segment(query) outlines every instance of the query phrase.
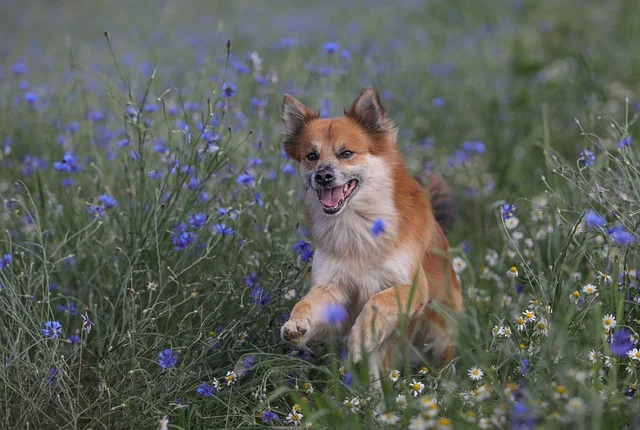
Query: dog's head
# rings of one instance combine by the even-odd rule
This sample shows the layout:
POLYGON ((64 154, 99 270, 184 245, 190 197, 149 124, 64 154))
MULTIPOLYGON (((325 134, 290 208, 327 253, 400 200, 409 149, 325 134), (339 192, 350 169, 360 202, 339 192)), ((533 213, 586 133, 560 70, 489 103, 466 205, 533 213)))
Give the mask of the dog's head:
POLYGON ((372 193, 376 190, 377 182, 386 179, 380 177, 380 161, 395 156, 397 131, 391 120, 387 116, 374 89, 367 88, 355 100, 350 108, 345 109, 345 117, 320 119, 319 114, 313 111, 288 94, 283 97, 282 118, 284 125, 284 149, 288 156, 300 163, 299 170, 305 186, 315 192, 325 214, 335 215, 341 212, 348 202, 355 199, 359 191, 365 189, 372 193))

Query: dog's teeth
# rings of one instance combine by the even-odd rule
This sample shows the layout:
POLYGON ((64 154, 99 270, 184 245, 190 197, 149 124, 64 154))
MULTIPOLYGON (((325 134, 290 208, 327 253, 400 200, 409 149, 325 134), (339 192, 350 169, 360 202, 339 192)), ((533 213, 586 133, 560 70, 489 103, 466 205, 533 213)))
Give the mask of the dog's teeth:
POLYGON ((343 192, 346 193, 348 190, 348 183, 346 183, 343 188, 343 192))

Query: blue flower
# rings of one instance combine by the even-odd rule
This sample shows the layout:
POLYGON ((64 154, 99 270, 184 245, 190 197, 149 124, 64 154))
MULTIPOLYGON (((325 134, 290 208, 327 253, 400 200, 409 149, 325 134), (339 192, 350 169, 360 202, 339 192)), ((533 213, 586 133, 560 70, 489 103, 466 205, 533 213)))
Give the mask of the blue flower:
POLYGON ((24 98, 27 103, 31 105, 35 104, 38 100, 38 96, 36 93, 32 92, 27 92, 24 94, 24 98))
POLYGON ((516 209, 516 205, 514 204, 508 204, 508 203, 501 206, 501 212, 503 220, 507 220, 515 216, 516 209))
POLYGON ((633 233, 628 232, 621 227, 615 229, 611 234, 611 236, 617 245, 627 245, 634 241, 635 237, 633 233))
POLYGON ((174 246, 175 250, 182 250, 188 247, 189 245, 197 240, 197 235, 192 232, 185 232, 178 234, 174 235, 173 240, 172 239, 174 246))
POLYGON ((82 316, 82 329, 88 334, 90 334, 93 325, 95 325, 89 318, 87 312, 85 312, 82 316))
POLYGON ((61 304, 57 306, 57 310, 61 312, 69 313, 72 315, 77 315, 76 307, 74 302, 70 301, 67 305, 63 305, 61 304))
POLYGON ((118 202, 112 197, 108 195, 103 194, 98 197, 98 199, 104 206, 107 209, 115 208, 119 206, 118 202))
POLYGON ((631 336, 632 334, 630 331, 624 328, 620 328, 613 332, 610 337, 610 342, 609 346, 612 354, 616 356, 621 357, 625 356, 627 352, 633 348, 634 346, 633 340, 631 336))
POLYGON ((95 220, 102 217, 107 214, 106 213, 104 207, 101 205, 89 205, 87 212, 87 213, 91 215, 91 219, 95 220))
POLYGON ((303 262, 309 263, 313 257, 313 252, 311 244, 303 240, 299 240, 294 246, 294 250, 298 256, 300 256, 303 262))
POLYGON ((18 62, 13 65, 12 70, 14 74, 19 75, 24 75, 28 74, 28 69, 26 65, 22 62, 18 62))
POLYGON ((578 161, 584 163, 582 164, 586 167, 590 167, 595 165, 595 155, 590 151, 586 149, 585 149, 580 152, 578 161))
POLYGON ((633 143, 633 139, 631 137, 627 137, 618 142, 618 147, 620 148, 629 146, 633 143))
POLYGON ((512 429, 524 430, 533 429, 535 425, 535 421, 528 407, 523 401, 518 401, 513 407, 511 413, 512 429))
POLYGON ((163 369, 173 368, 176 364, 178 359, 178 355, 171 349, 166 349, 158 353, 158 363, 163 369))
POLYGON ((198 214, 191 215, 189 218, 189 224, 191 228, 195 229, 199 229, 203 227, 206 222, 208 216, 204 213, 196 213, 198 214))
POLYGON ((238 88, 237 87, 234 83, 229 83, 225 82, 222 86, 222 97, 226 98, 230 98, 236 93, 238 88))
POLYGON ((45 377, 46 381, 51 385, 55 384, 58 379, 63 375, 63 370, 61 369, 54 368, 50 368, 45 377))
POLYGON ((380 235, 386 231, 384 221, 380 218, 375 220, 371 228, 371 231, 372 235, 376 237, 380 235))
POLYGON ((73 335, 68 338, 68 341, 71 345, 75 345, 81 342, 81 337, 77 335, 73 335))
POLYGON ((529 359, 525 358, 522 358, 520 361, 519 367, 519 371, 521 375, 526 375, 529 371, 530 362, 529 359))
POLYGON ((217 388, 217 382, 212 383, 214 384, 208 385, 202 382, 196 389, 196 393, 201 396, 207 398, 212 397, 217 388))
POLYGON ((261 284, 259 284, 260 275, 259 275, 255 273, 251 273, 251 274, 245 276, 245 281, 246 285, 253 288, 253 287, 257 287, 261 284))
POLYGON ((266 410, 268 411, 263 411, 261 414, 261 418, 262 422, 266 423, 270 423, 279 419, 278 415, 272 411, 266 410))
POLYGON ((62 331, 62 325, 57 321, 47 321, 44 328, 40 329, 46 338, 54 339, 58 339, 62 331))
POLYGON ((9 267, 12 263, 12 256, 8 253, 6 253, 0 260, 0 270, 4 269, 5 267, 9 267))
POLYGON ((432 104, 436 107, 443 107, 445 104, 445 100, 441 97, 437 97, 432 100, 432 104))
POLYGON ((340 48, 340 47, 339 43, 335 42, 326 42, 323 46, 325 53, 329 54, 333 54, 337 52, 340 48))
POLYGON ((475 154, 482 154, 486 152, 486 146, 484 142, 480 141, 465 141, 462 146, 464 151, 475 154))
POLYGON ((295 167, 289 163, 288 163, 283 166, 282 171, 284 173, 287 175, 291 175, 295 174, 295 167))
POLYGON ((331 325, 337 325, 341 324, 345 322, 348 316, 345 307, 339 304, 329 304, 324 307, 322 313, 323 323, 331 325))
POLYGON ((225 223, 218 223, 220 224, 216 224, 212 227, 215 229, 216 233, 225 236, 231 235, 235 232, 234 231, 231 227, 227 227, 225 223))
POLYGON ((270 303, 272 298, 269 293, 268 293, 263 289, 259 287, 254 287, 251 292, 251 296, 252 302, 262 307, 263 307, 270 303))
POLYGON ((250 174, 245 172, 241 174, 240 174, 237 179, 237 183, 244 185, 252 186, 254 183, 254 177, 250 174))
POLYGON ((584 217, 587 227, 592 228, 596 227, 600 227, 605 223, 605 219, 601 216, 591 209, 588 209, 585 214, 584 217))
POLYGON ((54 168, 59 171, 68 172, 76 172, 80 169, 77 163, 77 158, 70 152, 66 152, 61 161, 54 162, 54 168))

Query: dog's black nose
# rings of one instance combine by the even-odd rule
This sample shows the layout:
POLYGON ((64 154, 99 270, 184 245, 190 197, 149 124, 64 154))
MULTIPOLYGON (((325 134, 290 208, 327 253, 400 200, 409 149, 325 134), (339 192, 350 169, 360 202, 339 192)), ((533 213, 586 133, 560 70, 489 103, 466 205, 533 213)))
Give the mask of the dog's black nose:
POLYGON ((332 168, 330 167, 325 167, 318 169, 315 174, 315 180, 318 184, 322 185, 326 185, 330 183, 334 178, 334 173, 332 168))

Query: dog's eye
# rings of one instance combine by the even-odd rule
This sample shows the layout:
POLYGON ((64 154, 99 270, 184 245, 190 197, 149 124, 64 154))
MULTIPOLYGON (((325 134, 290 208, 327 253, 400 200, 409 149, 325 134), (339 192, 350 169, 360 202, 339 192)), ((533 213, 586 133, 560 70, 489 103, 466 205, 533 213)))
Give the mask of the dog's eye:
POLYGON ((308 161, 317 161, 318 159, 318 155, 315 153, 309 153, 306 157, 308 161))
POLYGON ((339 158, 347 159, 351 157, 352 157, 353 153, 352 151, 344 150, 346 151, 342 151, 339 155, 339 158))

